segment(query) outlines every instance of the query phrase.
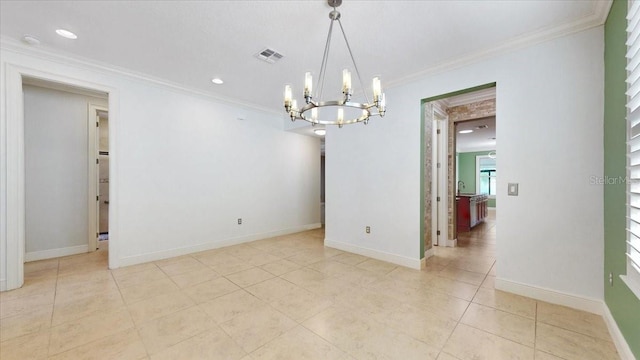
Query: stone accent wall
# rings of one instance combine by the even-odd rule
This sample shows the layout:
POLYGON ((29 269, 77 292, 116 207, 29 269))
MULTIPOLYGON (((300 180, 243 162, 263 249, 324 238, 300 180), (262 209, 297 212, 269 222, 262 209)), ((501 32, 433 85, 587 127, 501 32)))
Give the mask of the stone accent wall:
MULTIPOLYGON (((432 162, 432 156, 433 146, 432 142, 433 128, 433 104, 429 103, 425 105, 424 124, 424 178, 424 222, 423 226, 424 232, 424 250, 426 251, 432 248, 433 239, 432 238, 432 184, 433 179, 432 162)), ((425 255, 422 253, 421 257, 425 255)))
POLYGON ((448 152, 447 167, 448 177, 447 175, 448 183, 448 236, 449 240, 453 240, 457 238, 457 219, 455 186, 456 152, 455 122, 449 118, 448 127, 448 152))
POLYGON ((496 103, 495 99, 492 99, 448 108, 447 112, 449 116, 449 122, 455 122, 476 119, 490 116, 494 116, 496 113, 496 103))

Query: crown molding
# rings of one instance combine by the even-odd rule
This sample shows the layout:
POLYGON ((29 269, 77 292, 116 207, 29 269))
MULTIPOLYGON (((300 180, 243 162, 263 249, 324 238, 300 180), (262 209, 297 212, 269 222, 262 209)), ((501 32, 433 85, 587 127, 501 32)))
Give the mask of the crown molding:
POLYGON ((157 86, 166 87, 186 95, 195 96, 209 100, 267 113, 282 117, 282 113, 273 109, 264 107, 258 106, 230 98, 216 95, 192 88, 186 87, 176 83, 146 74, 119 67, 117 66, 54 50, 41 46, 34 47, 25 45, 20 42, 5 36, 0 36, 0 49, 20 54, 37 58, 41 60, 49 61, 86 70, 99 72, 103 74, 121 76, 127 78, 151 83, 157 86))
MULTIPOLYGON (((593 28, 604 24, 614 0, 593 1, 592 14, 569 23, 525 34, 497 46, 492 47, 460 57, 452 58, 441 63, 400 79, 386 83, 385 88, 393 88, 413 82, 423 77, 449 71, 506 53, 593 28)), ((75 66, 83 69, 140 80, 169 88, 193 96, 203 97, 210 100, 259 111, 285 118, 279 110, 253 104, 191 88, 157 77, 74 55, 47 48, 41 45, 36 47, 26 45, 16 40, 0 34, 0 48, 17 53, 67 65, 75 66)))
POLYGON ((612 5, 613 4, 613 0, 602 0, 600 1, 595 1, 594 4, 594 15, 592 15, 598 19, 599 19, 600 25, 604 25, 606 21, 612 5))
POLYGON ((464 105, 470 104, 487 100, 491 100, 496 98, 496 87, 485 89, 477 91, 455 96, 448 98, 442 99, 444 104, 448 108, 464 105))
POLYGON ((28 77, 23 77, 22 81, 23 85, 28 85, 33 86, 66 92, 72 93, 80 95, 104 99, 108 99, 108 93, 95 90, 68 85, 69 84, 55 83, 50 81, 44 80, 28 77))
POLYGON ((424 70, 394 81, 387 82, 386 86, 387 89, 407 84, 416 81, 423 77, 453 70, 459 68, 517 50, 590 29, 596 27, 601 26, 605 23, 612 4, 614 0, 602 0, 593 2, 592 14, 576 20, 572 22, 556 26, 546 28, 533 32, 527 33, 499 45, 487 48, 476 52, 470 53, 465 56, 453 58, 446 60, 439 64, 428 68, 424 70))

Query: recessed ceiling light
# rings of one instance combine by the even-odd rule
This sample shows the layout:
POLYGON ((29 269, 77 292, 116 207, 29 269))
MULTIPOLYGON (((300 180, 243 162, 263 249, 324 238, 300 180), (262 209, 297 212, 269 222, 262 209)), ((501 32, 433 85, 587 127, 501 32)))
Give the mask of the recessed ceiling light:
POLYGON ((460 130, 459 133, 462 134, 466 134, 471 133, 474 131, 470 129, 468 130, 460 130))
POLYGON ((73 39, 73 40, 77 39, 77 35, 74 33, 68 30, 64 29, 57 29, 56 32, 59 35, 65 38, 69 39, 73 39))
POLYGON ((222 79, 218 78, 214 78, 210 81, 213 81, 211 82, 217 85, 220 85, 224 83, 224 81, 222 79))
POLYGON ((22 39, 24 42, 30 45, 38 45, 40 44, 40 40, 33 36, 29 35, 24 35, 22 39))
POLYGON ((326 129, 315 129, 314 132, 316 135, 323 136, 326 134, 326 129))

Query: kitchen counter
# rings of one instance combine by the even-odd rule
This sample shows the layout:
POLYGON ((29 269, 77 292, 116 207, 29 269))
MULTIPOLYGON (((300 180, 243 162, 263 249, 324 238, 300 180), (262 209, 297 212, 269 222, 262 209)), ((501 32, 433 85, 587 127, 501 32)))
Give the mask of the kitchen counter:
POLYGON ((458 232, 468 232, 475 226, 483 222, 486 217, 488 212, 487 205, 488 196, 483 194, 460 193, 456 197, 457 221, 457 228, 458 232))

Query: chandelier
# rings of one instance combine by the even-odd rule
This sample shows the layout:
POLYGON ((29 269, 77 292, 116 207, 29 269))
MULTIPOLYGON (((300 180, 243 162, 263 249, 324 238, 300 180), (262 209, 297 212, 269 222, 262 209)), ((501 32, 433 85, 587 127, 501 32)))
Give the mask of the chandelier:
POLYGON ((341 14, 335 9, 341 5, 342 0, 327 0, 328 5, 334 8, 328 15, 331 20, 320 70, 318 77, 319 89, 314 96, 319 100, 315 100, 312 92, 313 84, 311 72, 306 72, 305 77, 303 94, 305 102, 304 107, 298 108, 297 102, 292 96, 292 90, 290 85, 285 85, 284 98, 284 106, 292 121, 299 119, 310 122, 314 126, 318 124, 325 125, 337 125, 340 129, 343 125, 361 122, 367 124, 371 116, 384 116, 386 109, 385 95, 382 91, 379 77, 374 77, 372 82, 373 102, 370 103, 362 83, 361 77, 340 19, 341 14), (326 74, 327 60, 329 53, 333 27, 336 21, 338 22, 360 86, 363 92, 365 103, 351 102, 353 91, 351 73, 347 68, 342 71, 342 99, 336 100, 323 101, 322 96, 326 74), (318 119, 318 109, 325 107, 337 107, 336 119, 332 120, 318 119), (351 118, 345 119, 345 110, 349 110, 350 114, 357 114, 351 118))

